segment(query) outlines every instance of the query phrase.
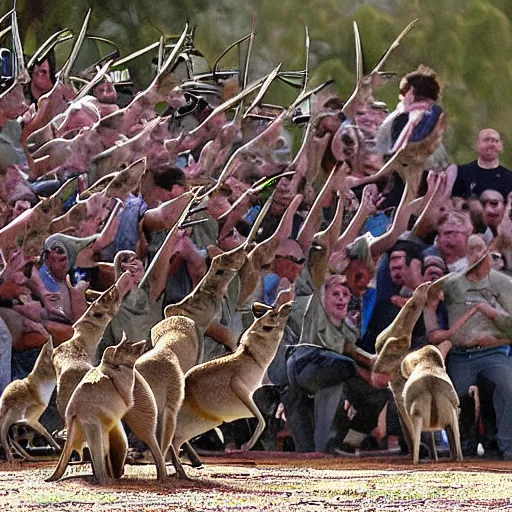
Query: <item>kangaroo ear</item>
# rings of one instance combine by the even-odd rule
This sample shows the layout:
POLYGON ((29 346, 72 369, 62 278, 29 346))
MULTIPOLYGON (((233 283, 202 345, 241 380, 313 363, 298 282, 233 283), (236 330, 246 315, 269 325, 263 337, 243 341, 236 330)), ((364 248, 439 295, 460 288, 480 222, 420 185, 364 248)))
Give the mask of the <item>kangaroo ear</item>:
POLYGON ((112 358, 115 352, 116 346, 110 346, 105 349, 105 350, 102 357, 102 360, 108 360, 112 358))
POLYGON ((147 346, 147 342, 146 339, 135 343, 132 343, 130 348, 131 348, 132 353, 140 355, 144 354, 146 351, 147 346))
POLYGON ((404 378, 408 379, 417 365, 419 361, 415 354, 416 353, 412 353, 407 356, 406 356, 402 362, 401 367, 401 372, 404 378))
POLYGON ((117 346, 120 347, 127 345, 127 339, 125 331, 123 331, 122 339, 121 340, 117 346))
POLYGON ((280 314, 283 315, 288 315, 292 312, 292 308, 294 303, 294 301, 289 301, 280 306, 279 311, 280 314))
POLYGON ((266 304, 258 302, 254 302, 251 307, 252 312, 255 318, 259 318, 269 311, 272 311, 273 309, 272 307, 266 304))

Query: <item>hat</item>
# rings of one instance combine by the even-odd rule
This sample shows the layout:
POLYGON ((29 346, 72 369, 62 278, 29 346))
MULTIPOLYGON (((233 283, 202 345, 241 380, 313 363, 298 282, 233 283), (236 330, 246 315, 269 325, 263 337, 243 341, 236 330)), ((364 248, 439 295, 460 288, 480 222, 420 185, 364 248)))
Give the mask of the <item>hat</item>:
POLYGON ((60 233, 56 233, 47 238, 44 244, 44 251, 50 251, 59 248, 66 252, 68 259, 68 270, 74 266, 79 252, 86 247, 94 242, 100 235, 96 234, 85 238, 80 238, 62 234, 60 233))
POLYGON ((433 254, 429 254, 424 256, 423 263, 423 268, 424 270, 429 267, 431 266, 435 266, 442 270, 443 272, 447 272, 447 267, 445 262, 443 258, 440 256, 433 254))
POLYGON ((347 251, 348 255, 351 260, 356 259, 362 261, 366 266, 370 272, 374 273, 376 269, 371 252, 370 244, 374 238, 370 233, 366 233, 359 237, 353 242, 347 246, 347 251))

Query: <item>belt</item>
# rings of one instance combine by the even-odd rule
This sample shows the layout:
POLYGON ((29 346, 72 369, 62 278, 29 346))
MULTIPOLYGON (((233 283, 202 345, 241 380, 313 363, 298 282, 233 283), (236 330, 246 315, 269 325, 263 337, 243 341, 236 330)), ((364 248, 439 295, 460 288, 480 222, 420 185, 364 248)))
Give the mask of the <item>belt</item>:
POLYGON ((485 346, 477 346, 469 348, 453 348, 450 352, 456 355, 468 355, 478 353, 483 353, 492 351, 505 353, 506 355, 510 355, 510 349, 511 349, 510 345, 504 345, 502 346, 497 346, 493 347, 485 346))

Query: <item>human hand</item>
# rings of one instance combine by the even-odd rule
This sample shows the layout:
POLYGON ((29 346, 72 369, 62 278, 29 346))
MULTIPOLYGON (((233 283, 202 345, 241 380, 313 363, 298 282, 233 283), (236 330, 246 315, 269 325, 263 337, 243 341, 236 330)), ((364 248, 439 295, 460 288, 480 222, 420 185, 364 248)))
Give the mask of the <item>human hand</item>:
POLYGON ((389 375, 385 374, 373 372, 371 374, 371 385, 377 388, 386 388, 389 382, 389 375))
POLYGON ((367 216, 370 216, 375 214, 377 210, 376 204, 376 200, 378 192, 377 186, 374 184, 370 184, 365 187, 363 191, 362 199, 360 207, 361 211, 367 216))
POLYGON ((44 309, 40 302, 29 299, 24 302, 23 304, 14 306, 13 309, 19 313, 33 321, 37 322, 41 320, 44 309))

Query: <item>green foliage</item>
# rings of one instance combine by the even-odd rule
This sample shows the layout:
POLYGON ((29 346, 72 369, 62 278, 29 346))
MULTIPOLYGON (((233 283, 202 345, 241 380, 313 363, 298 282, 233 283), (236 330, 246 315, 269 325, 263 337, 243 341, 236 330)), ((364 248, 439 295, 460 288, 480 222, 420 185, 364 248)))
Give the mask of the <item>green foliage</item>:
MULTIPOLYGON (((335 79, 339 94, 346 99, 353 89, 355 78, 355 55, 352 23, 355 19, 359 26, 364 54, 365 72, 371 70, 390 43, 411 20, 418 17, 419 23, 389 58, 385 69, 395 71, 399 77, 423 63, 435 69, 445 86, 442 103, 449 116, 446 144, 456 162, 464 162, 474 157, 473 141, 480 129, 490 125, 501 131, 505 140, 504 163, 512 166, 512 126, 509 122, 509 106, 512 102, 512 62, 509 57, 512 52, 512 2, 506 0, 380 0, 248 0, 244 3, 234 0, 109 0, 76 0, 69 2, 58 0, 18 0, 19 18, 26 51, 30 53, 52 33, 63 27, 78 29, 89 6, 93 9, 90 32, 115 41, 125 55, 158 40, 159 36, 179 33, 187 20, 197 26, 195 43, 211 63, 232 42, 249 32, 253 13, 257 15, 257 32, 250 69, 252 78, 260 77, 282 62, 285 70, 299 70, 304 68, 304 25, 309 27, 311 42, 310 62, 311 68, 310 85, 314 86, 331 77, 335 79)), ((265 101, 289 105, 296 95, 298 90, 276 85, 271 88, 265 101)), ((397 82, 378 89, 376 96, 393 108, 397 101, 397 82)), ((131 72, 142 83, 147 83, 150 71, 149 59, 140 58, 131 72)), ((239 52, 234 50, 222 60, 223 67, 239 67, 239 52)), ((12 0, 0 0, 0 15, 12 6, 12 0)), ((244 55, 245 45, 240 54, 244 55)))

